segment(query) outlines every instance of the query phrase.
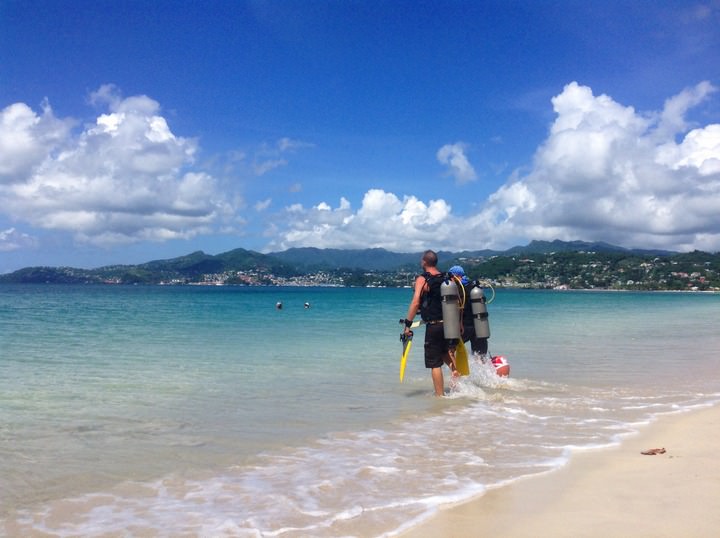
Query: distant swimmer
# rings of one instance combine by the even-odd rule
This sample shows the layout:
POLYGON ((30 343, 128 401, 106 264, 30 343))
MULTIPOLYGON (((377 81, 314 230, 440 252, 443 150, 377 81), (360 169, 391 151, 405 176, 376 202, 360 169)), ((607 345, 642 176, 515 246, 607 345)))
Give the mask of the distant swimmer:
POLYGON ((305 301, 304 306, 305 309, 309 309, 310 307, 310 303, 305 301))
POLYGON ((283 306, 282 302, 278 301, 276 304, 276 308, 279 310, 280 310, 284 307, 283 306))

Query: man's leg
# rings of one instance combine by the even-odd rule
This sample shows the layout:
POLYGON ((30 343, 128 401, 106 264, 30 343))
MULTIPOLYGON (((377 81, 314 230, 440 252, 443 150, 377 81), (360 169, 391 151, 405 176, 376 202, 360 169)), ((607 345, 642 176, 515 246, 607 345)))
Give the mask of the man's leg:
POLYGON ((435 394, 437 396, 444 396, 444 382, 442 370, 442 367, 431 368, 431 373, 435 394))

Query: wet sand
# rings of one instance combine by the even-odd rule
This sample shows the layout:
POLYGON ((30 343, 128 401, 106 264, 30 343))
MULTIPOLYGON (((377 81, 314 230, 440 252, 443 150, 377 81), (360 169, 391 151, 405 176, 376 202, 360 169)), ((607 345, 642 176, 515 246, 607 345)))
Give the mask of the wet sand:
POLYGON ((568 465, 559 470, 523 480, 508 486, 491 490, 474 501, 443 509, 432 519, 404 534, 405 538, 495 536, 510 538, 566 537, 605 538, 609 536, 641 538, 682 537, 703 538, 720 537, 720 405, 715 407, 662 417, 642 430, 639 435, 625 438, 619 447, 574 453, 568 465), (642 455, 641 451, 664 447, 665 454, 642 455))

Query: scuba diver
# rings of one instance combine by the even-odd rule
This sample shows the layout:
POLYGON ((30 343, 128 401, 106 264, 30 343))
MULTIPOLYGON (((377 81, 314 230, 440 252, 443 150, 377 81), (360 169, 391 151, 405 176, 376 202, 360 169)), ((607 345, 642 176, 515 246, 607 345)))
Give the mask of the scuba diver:
POLYGON ((470 281, 461 266, 457 265, 450 268, 448 272, 463 289, 462 295, 464 304, 462 318, 462 342, 470 341, 473 354, 483 363, 489 360, 493 365, 497 374, 502 377, 509 376, 510 367, 504 356, 491 356, 488 352, 488 340, 490 336, 490 332, 487 309, 488 302, 478 280, 470 281))
MULTIPOLYGON (((403 321, 405 326, 403 334, 407 339, 413 334, 410 329, 413 320, 418 311, 426 325, 424 348, 425 367, 430 369, 435 396, 444 396, 444 381, 442 369, 443 364, 447 364, 451 369, 453 377, 458 375, 455 363, 455 348, 460 335, 459 326, 459 315, 455 323, 453 318, 444 321, 445 301, 443 285, 447 284, 446 277, 437 268, 438 259, 436 252, 427 249, 422 256, 421 263, 423 273, 416 278, 413 297, 409 306, 406 317, 403 321), (452 332, 457 325, 457 336, 448 335, 448 328, 452 332)), ((454 307, 458 313, 456 301, 454 307)))
POLYGON ((487 336, 478 337, 476 333, 474 321, 475 317, 472 310, 473 305, 471 299, 472 290, 477 287, 477 282, 471 282, 460 265, 455 265, 448 270, 449 274, 453 275, 464 290, 464 305, 462 317, 462 334, 463 342, 470 341, 472 352, 476 355, 487 356, 488 350, 489 326, 487 330, 487 336))

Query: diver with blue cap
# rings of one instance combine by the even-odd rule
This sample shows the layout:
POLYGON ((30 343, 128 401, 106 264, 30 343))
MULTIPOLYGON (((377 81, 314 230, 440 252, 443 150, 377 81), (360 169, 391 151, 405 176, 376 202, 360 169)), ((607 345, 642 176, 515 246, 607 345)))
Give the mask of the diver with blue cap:
POLYGON ((488 341, 490 334, 487 306, 494 298, 494 290, 490 287, 493 293, 490 299, 486 299, 482 286, 478 280, 471 281, 466 275, 462 267, 457 265, 450 268, 448 273, 463 290, 462 338, 463 342, 470 341, 473 354, 483 363, 489 362, 493 365, 498 376, 505 377, 510 376, 510 366, 506 358, 502 355, 491 356, 488 351, 488 341))
POLYGON ((459 280, 465 291, 464 296, 465 298, 462 319, 463 323, 462 336, 463 342, 471 341, 471 350, 475 355, 479 355, 483 358, 487 356, 488 351, 489 325, 485 331, 487 323, 487 309, 485 308, 482 330, 482 334, 477 334, 475 321, 477 316, 483 314, 473 311, 473 306, 477 311, 479 306, 485 305, 484 295, 477 281, 471 281, 466 275, 463 267, 459 265, 455 265, 450 268, 448 272, 459 280), (477 304, 480 300, 482 305, 477 304))

